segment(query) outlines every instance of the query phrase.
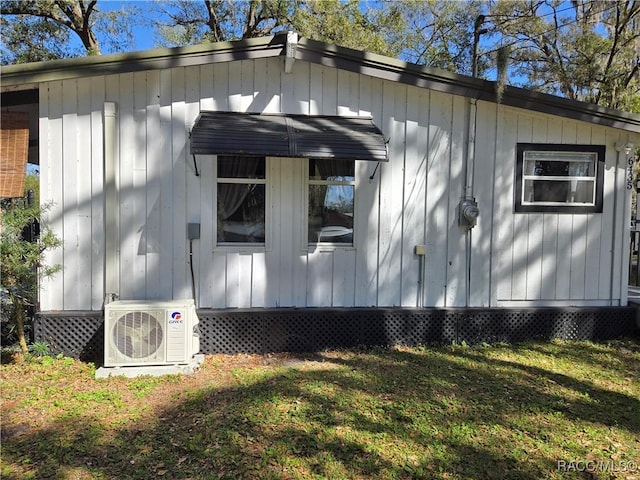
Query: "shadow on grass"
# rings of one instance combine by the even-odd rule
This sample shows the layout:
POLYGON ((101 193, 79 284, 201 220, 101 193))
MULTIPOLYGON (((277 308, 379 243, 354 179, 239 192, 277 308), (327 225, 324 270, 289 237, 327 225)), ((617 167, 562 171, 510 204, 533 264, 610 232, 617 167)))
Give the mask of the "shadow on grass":
MULTIPOLYGON (((616 370, 629 364, 631 357, 640 355, 640 337, 636 337, 623 340, 615 340, 604 343, 580 342, 569 342, 570 348, 563 348, 563 358, 568 359, 597 368, 609 369, 616 370)), ((546 355, 553 355, 556 347, 553 343, 537 343, 526 346, 529 350, 546 355)), ((631 369, 629 373, 640 381, 640 365, 636 362, 635 369, 631 369)), ((627 365, 629 368, 633 365, 627 365)))
MULTIPOLYGON (((163 410, 151 420, 113 428, 88 413, 59 419, 49 430, 11 436, 3 441, 3 464, 27 464, 34 478, 99 478, 128 479, 163 478, 179 479, 238 478, 485 478, 516 479, 561 478, 556 469, 558 459, 586 458, 590 447, 574 445, 565 430, 569 424, 594 425, 611 435, 610 427, 617 427, 634 435, 640 434, 640 400, 564 375, 510 361, 489 358, 476 349, 430 349, 421 350, 373 350, 354 356, 328 355, 313 368, 240 369, 236 374, 237 386, 199 390, 163 410), (552 421, 540 424, 540 416, 552 421)), ((594 353, 596 347, 580 349, 579 359, 594 353)), ((21 478, 10 474, 2 476, 8 480, 21 478)))

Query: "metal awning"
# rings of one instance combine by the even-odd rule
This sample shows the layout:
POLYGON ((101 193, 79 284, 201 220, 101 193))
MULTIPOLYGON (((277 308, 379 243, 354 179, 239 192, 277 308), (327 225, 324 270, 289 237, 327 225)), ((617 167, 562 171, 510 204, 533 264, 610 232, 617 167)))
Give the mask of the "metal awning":
POLYGON ((196 121, 191 132, 191 154, 264 156, 343 159, 352 160, 388 161, 386 142, 382 133, 369 117, 349 116, 323 116, 222 112, 202 111, 196 121))

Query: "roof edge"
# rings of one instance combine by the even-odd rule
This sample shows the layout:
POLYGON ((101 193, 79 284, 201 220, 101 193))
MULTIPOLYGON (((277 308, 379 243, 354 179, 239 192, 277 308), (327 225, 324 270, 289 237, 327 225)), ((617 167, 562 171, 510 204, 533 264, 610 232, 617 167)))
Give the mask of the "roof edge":
POLYGON ((191 66, 206 63, 213 63, 281 55, 286 45, 286 35, 246 39, 235 41, 210 43, 192 46, 165 48, 114 54, 73 58, 4 66, 0 67, 0 86, 4 87, 22 84, 71 79, 89 76, 125 73, 156 69, 191 66))
POLYGON ((636 133, 640 133, 640 114, 621 111, 593 104, 517 87, 506 86, 500 99, 496 93, 496 82, 467 76, 425 66, 410 63, 373 53, 360 51, 304 38, 298 41, 296 59, 317 63, 400 83, 480 100, 593 123, 636 133))
POLYGON ((210 113, 219 115, 240 116, 252 116, 275 117, 286 117, 299 118, 314 117, 333 118, 346 119, 369 120, 373 120, 372 115, 359 115, 355 114, 349 115, 320 115, 301 113, 266 112, 246 112, 224 111, 208 109, 200 109, 200 115, 210 113))
MULTIPOLYGON (((377 54, 352 49, 305 38, 298 38, 295 50, 295 58, 301 60, 414 86, 485 101, 597 124, 640 134, 640 115, 516 87, 506 86, 500 100, 496 94, 496 82, 475 78, 438 69, 414 64, 377 54)), ((182 47, 78 58, 4 66, 0 67, 0 86, 6 89, 22 85, 92 76, 134 72, 140 71, 280 56, 286 55, 288 32, 280 32, 274 36, 182 47)))

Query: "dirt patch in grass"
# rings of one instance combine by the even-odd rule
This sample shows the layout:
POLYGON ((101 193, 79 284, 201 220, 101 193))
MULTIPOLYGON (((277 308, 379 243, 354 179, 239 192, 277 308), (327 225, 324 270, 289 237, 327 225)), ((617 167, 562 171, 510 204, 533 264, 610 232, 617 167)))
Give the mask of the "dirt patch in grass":
POLYGON ((311 478, 433 478, 438 479, 639 478, 640 436, 640 345, 635 339, 604 344, 560 342, 506 346, 380 349, 324 352, 306 355, 210 355, 196 375, 184 376, 94 379, 94 366, 66 358, 50 358, 2 365, 2 478, 108 479, 311 478))

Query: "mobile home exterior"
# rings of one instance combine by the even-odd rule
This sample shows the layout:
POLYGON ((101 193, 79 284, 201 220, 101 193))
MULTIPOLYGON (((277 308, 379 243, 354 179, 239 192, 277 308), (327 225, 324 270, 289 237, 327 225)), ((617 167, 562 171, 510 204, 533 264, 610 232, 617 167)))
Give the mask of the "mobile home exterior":
MULTIPOLYGON (((94 336, 106 302, 114 298, 150 301, 195 298, 205 333, 204 351, 261 350, 295 348, 281 338, 312 336, 323 323, 338 329, 356 328, 346 343, 369 343, 364 331, 390 328, 370 325, 376 319, 400 314, 402 326, 440 329, 457 339, 463 323, 525 318, 526 327, 558 317, 629 325, 634 314, 626 305, 628 242, 631 196, 628 173, 628 145, 640 143, 640 116, 509 87, 498 101, 493 83, 313 41, 289 32, 275 37, 138 53, 2 67, 3 111, 19 109, 24 97, 37 102, 41 200, 51 205, 46 222, 65 243, 46 260, 64 267, 58 275, 43 282, 40 295, 41 333, 52 342, 60 329, 94 336), (268 343, 229 346, 229 337, 271 337, 268 343)), ((318 346, 301 340, 300 349, 318 346)))

